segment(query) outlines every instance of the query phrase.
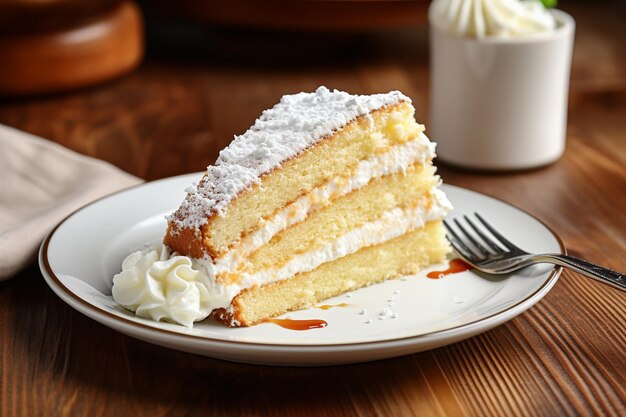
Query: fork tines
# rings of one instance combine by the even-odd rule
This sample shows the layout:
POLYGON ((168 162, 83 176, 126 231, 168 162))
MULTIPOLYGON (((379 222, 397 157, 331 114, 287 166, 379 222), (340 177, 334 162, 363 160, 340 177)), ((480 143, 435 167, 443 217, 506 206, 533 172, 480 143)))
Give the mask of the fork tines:
POLYGON ((448 232, 448 238, 452 245, 460 255, 470 261, 480 261, 497 255, 501 255, 510 251, 514 251, 518 248, 508 240, 492 226, 479 214, 475 212, 475 216, 486 231, 480 227, 466 215, 462 215, 464 220, 473 232, 469 231, 457 218, 453 220, 460 233, 457 233, 451 225, 446 221, 443 222, 448 232))

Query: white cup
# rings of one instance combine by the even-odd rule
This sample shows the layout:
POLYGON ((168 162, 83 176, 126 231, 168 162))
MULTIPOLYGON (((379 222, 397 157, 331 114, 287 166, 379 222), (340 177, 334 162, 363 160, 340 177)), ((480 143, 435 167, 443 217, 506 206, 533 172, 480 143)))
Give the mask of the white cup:
POLYGON ((512 38, 487 38, 479 39, 449 34, 430 21, 431 79, 431 117, 429 127, 430 137, 438 143, 437 154, 444 162, 469 168, 495 170, 527 169, 552 163, 562 155, 565 145, 568 91, 575 23, 570 14, 557 10, 551 10, 557 24, 555 30, 526 37, 512 38))

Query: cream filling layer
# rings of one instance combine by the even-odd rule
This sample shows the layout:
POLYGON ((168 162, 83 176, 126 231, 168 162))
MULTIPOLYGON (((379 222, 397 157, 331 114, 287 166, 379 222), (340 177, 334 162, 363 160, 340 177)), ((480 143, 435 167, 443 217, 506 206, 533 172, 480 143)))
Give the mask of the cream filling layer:
POLYGON ((442 219, 452 207, 442 191, 435 189, 415 206, 403 208, 397 207, 383 213, 380 218, 354 229, 340 237, 303 254, 296 255, 280 268, 271 268, 252 273, 242 273, 236 283, 225 284, 215 278, 213 264, 207 260, 195 259, 170 253, 168 248, 160 243, 129 255, 122 264, 122 272, 113 278, 113 297, 116 302, 142 316, 156 320, 167 320, 190 326, 195 321, 204 320, 213 309, 228 307, 234 298, 244 289, 290 278, 297 274, 310 271, 325 263, 347 256, 369 246, 381 244, 416 229, 423 227, 427 222, 442 219))
MULTIPOLYGON (((224 284, 215 279, 210 280, 211 284, 209 292, 221 296, 219 307, 224 307, 230 304, 233 298, 244 289, 290 278, 296 274, 308 272, 325 263, 333 261, 356 252, 363 248, 384 243, 408 232, 422 227, 428 222, 442 219, 452 207, 444 193, 440 189, 435 189, 415 206, 403 208, 397 207, 383 213, 380 218, 353 229, 337 239, 328 242, 311 251, 296 255, 279 268, 270 268, 251 273, 242 272, 236 283, 224 284)), ((200 266, 206 269, 206 260, 194 260, 200 266)))
POLYGON ((335 199, 349 193, 366 185, 373 179, 403 171, 413 164, 419 162, 424 162, 431 159, 435 156, 435 144, 430 142, 423 132, 416 139, 394 146, 388 151, 359 162, 353 175, 347 178, 343 177, 334 178, 307 193, 286 206, 269 219, 263 221, 258 229, 244 237, 238 243, 222 256, 212 260, 211 269, 215 275, 235 271, 244 263, 248 255, 252 253, 267 243, 278 233, 306 219, 310 213, 330 204, 335 199))

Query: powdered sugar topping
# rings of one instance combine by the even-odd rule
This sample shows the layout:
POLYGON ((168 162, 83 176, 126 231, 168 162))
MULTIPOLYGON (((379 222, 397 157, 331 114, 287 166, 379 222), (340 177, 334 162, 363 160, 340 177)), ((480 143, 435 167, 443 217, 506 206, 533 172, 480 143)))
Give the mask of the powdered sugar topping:
POLYGON ((241 192, 259 181, 260 176, 279 166, 284 161, 300 153, 323 138, 358 117, 380 108, 401 102, 412 102, 409 98, 396 90, 386 94, 364 95, 353 95, 337 90, 332 91, 322 86, 312 93, 301 93, 283 96, 278 104, 271 109, 265 110, 250 129, 242 135, 236 136, 229 146, 221 151, 215 165, 208 167, 205 175, 200 183, 189 188, 187 197, 176 214, 167 218, 182 228, 197 228, 206 222, 208 217, 214 213, 221 214, 230 202, 241 192))

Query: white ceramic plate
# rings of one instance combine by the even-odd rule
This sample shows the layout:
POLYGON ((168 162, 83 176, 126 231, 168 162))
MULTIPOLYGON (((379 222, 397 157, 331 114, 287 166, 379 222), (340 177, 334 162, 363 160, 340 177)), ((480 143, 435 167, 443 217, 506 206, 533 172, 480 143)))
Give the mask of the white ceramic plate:
MULTIPOLYGON (((322 365, 361 362, 403 355, 450 344, 488 330, 516 316, 541 299, 556 282, 561 269, 545 265, 530 267, 511 275, 495 277, 469 271, 434 280, 426 277, 428 271, 445 269, 447 265, 434 266, 417 275, 385 282, 328 300, 324 304, 348 304, 326 310, 317 308, 289 313, 292 319, 323 319, 328 327, 303 331, 288 330, 270 322, 247 328, 228 328, 209 319, 195 324, 193 330, 173 324, 142 319, 116 305, 110 296, 113 275, 119 272, 122 259, 131 252, 161 240, 166 226, 165 215, 177 208, 184 195, 184 189, 202 174, 192 174, 148 183, 105 197, 78 210, 58 225, 43 242, 40 252, 40 267, 47 282, 58 296, 80 312, 105 325, 130 336, 166 347, 232 361, 280 365, 322 365), (398 318, 379 318, 384 307, 390 309, 398 318)), ((513 241, 529 251, 546 252, 565 252, 559 238, 537 219, 522 211, 496 199, 455 186, 443 186, 455 209, 450 216, 479 211, 513 241)))

